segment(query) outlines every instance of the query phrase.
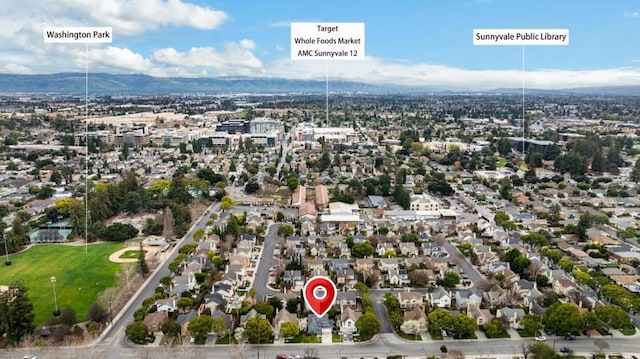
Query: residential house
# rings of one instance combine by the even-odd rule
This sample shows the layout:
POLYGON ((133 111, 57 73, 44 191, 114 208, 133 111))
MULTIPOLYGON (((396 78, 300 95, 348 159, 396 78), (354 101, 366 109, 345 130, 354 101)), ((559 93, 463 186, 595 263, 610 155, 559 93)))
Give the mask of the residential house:
POLYGON ((342 290, 337 292, 336 296, 336 300, 335 304, 336 308, 349 307, 355 310, 357 303, 356 301, 358 292, 354 290, 342 290))
POLYGON ((507 302, 508 296, 506 292, 500 285, 496 284, 487 291, 483 292, 483 297, 490 306, 498 306, 503 305, 507 302))
POLYGON ((419 327, 426 331, 428 324, 428 318, 423 307, 421 306, 414 306, 411 310, 405 311, 403 316, 404 322, 411 320, 417 321, 419 323, 419 327))
POLYGON ((329 318, 327 314, 321 317, 318 317, 314 314, 309 314, 307 318, 307 322, 306 333, 309 334, 321 335, 325 332, 331 334, 333 327, 333 322, 329 318))
POLYGON ((567 295, 571 292, 577 290, 577 286, 576 283, 571 280, 567 278, 560 278, 558 279, 552 283, 552 287, 555 293, 559 294, 560 295, 567 295))
POLYGON ((478 326, 483 325, 490 323, 493 319, 493 315, 491 314, 490 310, 486 309, 480 309, 480 307, 474 304, 469 304, 467 308, 467 316, 475 320, 478 326))
POLYGON ((283 308, 284 309, 278 310, 273 320, 274 335, 276 339, 279 338, 279 335, 281 327, 284 323, 290 322, 294 323, 299 326, 299 321, 296 315, 291 313, 283 308))
POLYGON ((400 252, 400 255, 408 257, 415 257, 418 255, 418 251, 416 246, 415 243, 411 242, 401 242, 398 247, 400 252))
POLYGON ((416 306, 421 306, 424 301, 424 295, 420 293, 416 292, 412 292, 409 290, 405 290, 407 291, 402 291, 397 294, 401 309, 410 309, 416 306))
POLYGON ((372 268, 375 264, 372 258, 359 258, 358 260, 357 258, 355 263, 354 268, 356 271, 363 272, 372 268))
POLYGON ((181 335, 186 337, 189 333, 187 328, 189 323, 196 317, 198 316, 198 313, 194 310, 192 310, 187 313, 179 315, 177 318, 176 322, 180 325, 181 329, 181 335))
POLYGON ((169 298, 156 300, 156 311, 160 311, 171 312, 177 310, 177 297, 171 297, 169 298))
POLYGON ((353 288, 358 281, 356 276, 354 270, 350 269, 344 269, 336 272, 336 284, 339 285, 343 285, 348 288, 353 288))
POLYGON ((391 285, 399 286, 403 286, 411 284, 410 283, 407 272, 405 269, 390 269, 387 275, 388 281, 391 285))
POLYGON ((482 301, 482 296, 478 293, 477 289, 473 288, 474 289, 469 289, 459 290, 455 292, 455 296, 456 304, 459 308, 466 308, 470 305, 474 305, 479 307, 482 301))
POLYGON ((304 278, 301 270, 285 270, 282 276, 282 280, 287 284, 297 287, 302 288, 304 285, 304 278))
POLYGON ((394 243, 384 242, 378 242, 376 250, 377 255, 381 257, 385 255, 385 253, 392 251, 395 252, 395 248, 394 243))
POLYGON ((397 270, 399 267, 399 260, 396 258, 381 258, 379 261, 379 269, 383 272, 387 272, 393 269, 397 270))
POLYGON ((525 311, 521 308, 499 308, 496 313, 496 318, 506 318, 509 324, 509 327, 513 329, 518 329, 520 326, 520 322, 525 315, 525 311))
POLYGON ((147 314, 142 321, 147 325, 149 331, 153 333, 160 332, 163 324, 169 320, 169 316, 167 311, 155 311, 157 312, 147 314))
POLYGON ((448 308, 451 306, 451 302, 452 298, 450 293, 442 287, 438 286, 434 291, 430 292, 427 296, 430 303, 433 308, 437 307, 442 308, 448 308))
POLYGON ((344 307, 341 312, 339 317, 339 321, 338 325, 340 333, 343 335, 351 335, 357 333, 357 329, 355 324, 358 319, 362 314, 361 312, 355 310, 350 307, 344 307))
POLYGON ((424 256, 439 257, 442 255, 443 251, 442 247, 438 244, 435 242, 423 242, 425 243, 421 243, 420 247, 424 256))
POLYGON ((192 290, 196 287, 197 283, 195 279, 195 276, 193 272, 189 272, 185 275, 179 275, 173 277, 172 285, 170 291, 171 296, 174 294, 178 296, 182 294, 183 292, 192 290))
POLYGON ((257 317, 266 318, 266 316, 267 315, 258 313, 253 307, 247 314, 243 315, 241 315, 240 320, 240 325, 243 326, 245 325, 246 321, 252 318, 257 317))

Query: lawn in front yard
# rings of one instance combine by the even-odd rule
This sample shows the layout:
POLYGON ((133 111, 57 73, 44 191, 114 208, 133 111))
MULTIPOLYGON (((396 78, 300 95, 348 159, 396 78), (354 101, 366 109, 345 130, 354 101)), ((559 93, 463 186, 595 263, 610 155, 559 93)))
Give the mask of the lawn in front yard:
POLYGON ((302 333, 295 337, 287 339, 285 339, 285 343, 319 343, 322 341, 321 340, 318 336, 314 335, 309 335, 302 333))
POLYGON ((115 274, 121 269, 121 264, 114 263, 109 261, 109 255, 122 248, 123 243, 100 243, 89 245, 85 254, 85 245, 77 246, 57 244, 36 245, 22 253, 11 256, 12 265, 0 268, 0 285, 8 285, 15 280, 22 280, 28 288, 28 295, 34 307, 34 325, 42 325, 53 313, 55 308, 53 291, 52 276, 56 277, 55 288, 59 311, 70 305, 75 311, 78 321, 86 320, 86 311, 104 289, 116 286, 115 274))

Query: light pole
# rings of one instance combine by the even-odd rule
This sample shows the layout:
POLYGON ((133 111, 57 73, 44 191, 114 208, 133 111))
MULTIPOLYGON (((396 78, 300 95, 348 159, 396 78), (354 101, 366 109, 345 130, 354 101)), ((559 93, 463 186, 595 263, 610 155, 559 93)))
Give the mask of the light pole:
POLYGON ((111 326, 112 324, 113 319, 112 312, 112 298, 113 297, 109 296, 108 302, 109 308, 110 318, 109 322, 111 326))
POLYGON ((5 252, 6 256, 5 265, 7 266, 11 265, 11 260, 10 262, 9 256, 7 242, 6 236, 3 235, 5 234, 0 234, 1 235, 3 236, 4 242, 5 252))
POLYGON ((57 299, 55 285, 56 281, 56 277, 52 275, 51 280, 50 278, 53 288, 54 300, 55 310, 53 314, 55 315, 53 316, 59 316, 60 314, 59 310, 58 309, 57 299))

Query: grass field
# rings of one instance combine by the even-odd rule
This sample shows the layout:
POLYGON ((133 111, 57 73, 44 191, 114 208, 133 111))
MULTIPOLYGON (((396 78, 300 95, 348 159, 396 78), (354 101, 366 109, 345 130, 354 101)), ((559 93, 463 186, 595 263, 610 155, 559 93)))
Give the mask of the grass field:
MULTIPOLYGON (((141 250, 130 250, 126 251, 119 256, 119 258, 124 259, 139 259, 140 251, 141 250)), ((146 255, 147 251, 146 250, 142 250, 143 254, 146 255)))
POLYGON ((41 325, 50 317, 55 309, 51 277, 56 276, 56 291, 59 311, 70 305, 75 311, 78 321, 84 320, 89 307, 103 290, 116 285, 115 273, 119 271, 121 264, 110 262, 108 258, 110 254, 124 247, 122 243, 101 243, 88 245, 88 253, 85 253, 85 246, 53 245, 36 245, 24 252, 10 257, 13 265, 0 267, 0 285, 8 285, 15 280, 22 280, 28 288, 28 295, 34 307, 35 318, 34 325, 41 325))

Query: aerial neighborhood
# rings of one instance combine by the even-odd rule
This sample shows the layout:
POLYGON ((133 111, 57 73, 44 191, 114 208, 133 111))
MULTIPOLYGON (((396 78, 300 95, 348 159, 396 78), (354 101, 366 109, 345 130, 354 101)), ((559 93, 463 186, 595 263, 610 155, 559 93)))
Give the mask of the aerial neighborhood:
MULTIPOLYGON (((46 288, 37 292, 29 281, 11 283, 12 274, 0 274, 2 305, 8 306, 16 295, 29 296, 33 306, 6 311, 23 319, 19 324, 0 314, 3 346, 16 346, 28 336, 41 343, 77 343, 102 336, 114 322, 125 327, 126 341, 137 346, 188 345, 201 346, 265 344, 364 343, 388 333, 405 342, 444 343, 455 349, 456 340, 529 339, 537 341, 589 338, 604 343, 591 351, 606 350, 604 339, 633 337, 640 323, 639 220, 640 143, 638 139, 638 103, 626 98, 576 100, 563 97, 531 97, 523 124, 516 99, 508 96, 413 97, 394 96, 377 98, 337 97, 326 117, 321 96, 238 96, 110 97, 93 97, 88 120, 81 120, 77 97, 0 98, 2 147, 0 194, 5 272, 18 268, 30 252, 76 247, 79 254, 105 252, 95 263, 112 269, 109 277, 94 280, 98 289, 75 305, 63 288, 62 274, 44 274, 46 288), (310 312, 301 292, 306 280, 318 276, 330 277, 337 287, 337 298, 331 310, 321 318, 310 312)), ((73 296, 84 296, 83 283, 73 296)))

